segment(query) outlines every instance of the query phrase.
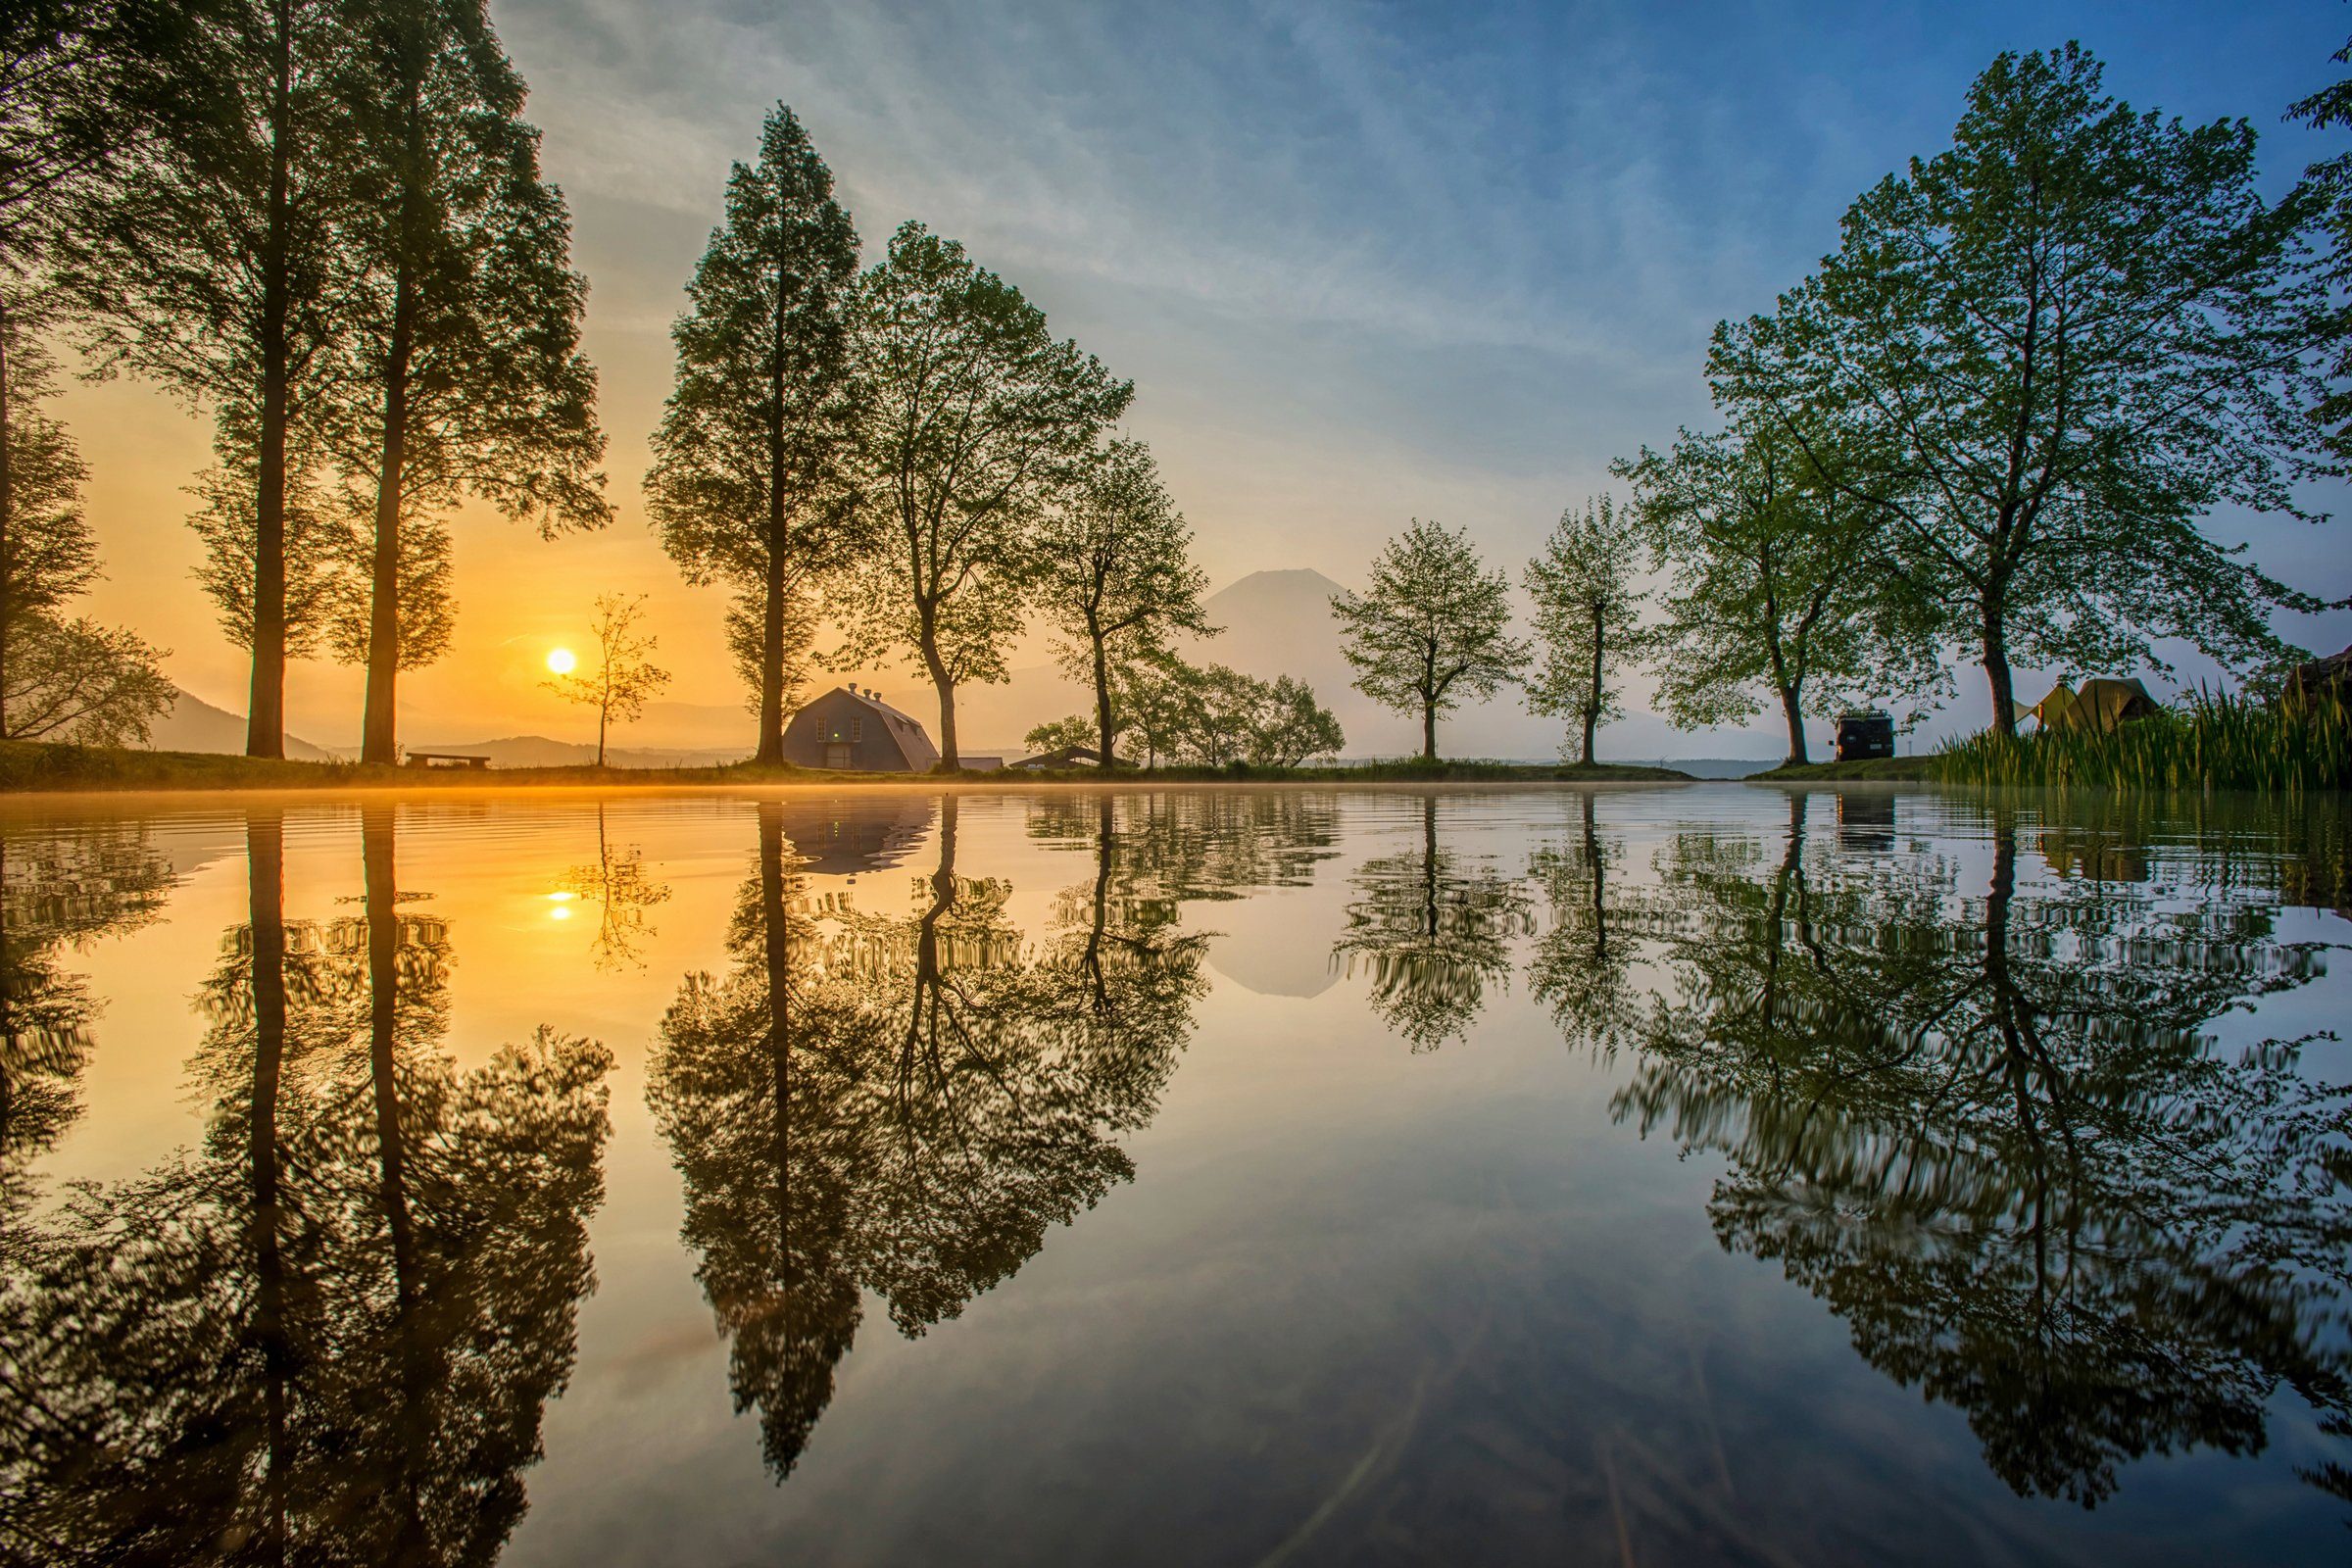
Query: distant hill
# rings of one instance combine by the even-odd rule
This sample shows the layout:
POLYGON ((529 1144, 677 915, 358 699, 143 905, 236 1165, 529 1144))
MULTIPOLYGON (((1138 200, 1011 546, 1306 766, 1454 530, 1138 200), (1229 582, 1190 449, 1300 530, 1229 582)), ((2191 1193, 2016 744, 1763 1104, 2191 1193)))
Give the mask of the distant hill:
MULTIPOLYGON (((147 745, 154 750, 231 755, 244 754, 248 729, 246 717, 214 706, 183 691, 177 691, 172 709, 154 724, 147 745)), ((333 753, 289 733, 284 736, 284 756, 290 760, 320 761, 336 760, 333 753)))

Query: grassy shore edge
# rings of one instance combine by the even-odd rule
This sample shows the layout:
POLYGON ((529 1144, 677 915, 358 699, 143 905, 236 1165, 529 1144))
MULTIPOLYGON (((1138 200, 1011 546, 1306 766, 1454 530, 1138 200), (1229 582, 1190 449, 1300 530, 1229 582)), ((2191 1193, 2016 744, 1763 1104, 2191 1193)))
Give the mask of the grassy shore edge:
POLYGON ((1678 770, 1626 764, 1524 765, 1477 762, 1395 762, 1362 767, 1122 770, 1106 779, 1090 768, 1046 772, 988 771, 926 775, 835 771, 745 763, 669 769, 578 766, 478 770, 259 759, 222 755, 0 741, 0 794, 59 794, 219 791, 313 791, 546 788, 752 788, 772 786, 942 785, 1018 788, 1040 784, 1211 785, 1418 783, 1677 783, 1693 781, 1678 770))

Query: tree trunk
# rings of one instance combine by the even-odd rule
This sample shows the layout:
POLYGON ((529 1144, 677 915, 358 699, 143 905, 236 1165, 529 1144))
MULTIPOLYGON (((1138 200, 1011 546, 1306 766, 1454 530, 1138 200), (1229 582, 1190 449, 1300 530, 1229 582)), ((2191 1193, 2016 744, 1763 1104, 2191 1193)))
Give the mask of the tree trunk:
POLYGON ((1585 709, 1582 744, 1582 762, 1589 767, 1594 763, 1594 737, 1603 697, 1604 630, 1604 609, 1596 602, 1592 608, 1592 649, 1590 697, 1585 709))
POLYGON ((1436 719, 1437 708, 1434 699, 1424 699, 1423 744, 1422 759, 1433 763, 1438 760, 1436 719))
POLYGON ((937 649, 934 637, 927 629, 923 634, 921 652, 927 669, 933 679, 939 702, 941 730, 939 771, 955 771, 960 766, 956 724, 955 682, 937 649))
POLYGON ((1093 638, 1093 659, 1099 740, 1099 762, 1101 770, 1106 773, 1114 765, 1113 747, 1113 718, 1107 657, 1102 637, 1098 635, 1093 638))
POLYGON ((397 679, 401 662, 400 625, 401 506, 411 376, 417 305, 416 279, 423 217, 422 61, 410 61, 406 112, 406 159, 397 238, 392 325, 384 373, 382 422, 363 731, 363 761, 389 764, 397 760, 397 679))
POLYGON ((759 740, 756 760, 766 763, 782 762, 785 577, 789 540, 784 495, 785 474, 784 385, 786 331, 784 308, 785 280, 780 267, 769 349, 770 407, 768 411, 768 512, 766 524, 759 740))
POLYGON ((1988 597, 1983 607, 1983 664, 1988 680, 1992 709, 1990 728, 1996 733, 2014 736, 2016 729, 2013 678, 2006 646, 2005 608, 1998 597, 1988 597))
POLYGON ((6 709, 8 651, 16 612, 17 586, 14 559, 12 466, 10 446, 11 388, 7 355, 10 326, 5 293, 0 291, 0 738, 10 737, 6 709))
POLYGON ((1798 688, 1784 685, 1780 691, 1788 739, 1788 765, 1804 764, 1808 760, 1808 750, 1798 688))
POLYGON ((294 136, 291 105, 293 0, 276 0, 273 78, 270 110, 270 140, 267 225, 263 250, 264 292, 260 341, 262 404, 259 437, 252 623, 253 659, 249 698, 247 756, 282 759, 284 722, 286 560, 285 549, 286 428, 289 416, 290 177, 294 136))
POLYGON ((400 617, 401 498, 415 307, 411 264, 404 255, 396 279, 392 334, 385 371, 378 496, 375 509, 370 615, 364 712, 363 761, 390 764, 397 760, 397 675, 400 664, 400 617))
POLYGON ((773 765, 783 761, 783 686, 785 593, 785 573, 782 548, 771 540, 766 555, 763 590, 763 615, 758 749, 755 760, 773 765))
POLYGON ((597 768, 602 769, 606 763, 609 706, 600 702, 596 763, 597 768))
POLYGON ((276 1113, 284 1052, 286 1016, 282 818, 258 814, 248 819, 249 931, 252 952, 249 981, 256 1029, 248 1113, 253 1254, 256 1287, 253 1333, 262 1349, 265 1416, 267 1523, 259 1560, 283 1560, 286 1546, 288 1385, 292 1371, 282 1249, 276 1113))

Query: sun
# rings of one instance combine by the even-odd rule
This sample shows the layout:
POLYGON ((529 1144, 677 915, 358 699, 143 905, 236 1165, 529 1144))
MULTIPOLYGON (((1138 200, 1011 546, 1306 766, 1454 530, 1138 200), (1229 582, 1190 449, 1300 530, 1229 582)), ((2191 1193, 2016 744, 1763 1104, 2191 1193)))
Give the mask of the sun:
POLYGON ((569 673, 576 667, 576 657, 569 649, 558 648, 550 651, 546 657, 546 665, 553 672, 560 675, 569 673))

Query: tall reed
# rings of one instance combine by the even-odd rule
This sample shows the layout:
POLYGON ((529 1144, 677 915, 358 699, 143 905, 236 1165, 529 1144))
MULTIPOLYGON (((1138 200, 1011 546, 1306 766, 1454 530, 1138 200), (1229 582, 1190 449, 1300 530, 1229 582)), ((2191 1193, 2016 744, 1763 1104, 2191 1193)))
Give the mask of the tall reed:
POLYGON ((1947 745, 1936 761, 1944 780, 1967 784, 2163 790, 2240 789, 2279 792, 2328 791, 2352 788, 2352 721, 2343 703, 2328 699, 2293 707, 2220 694, 2205 696, 2110 728, 2044 729, 2015 738, 1989 731, 1947 745))

